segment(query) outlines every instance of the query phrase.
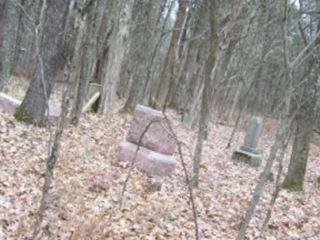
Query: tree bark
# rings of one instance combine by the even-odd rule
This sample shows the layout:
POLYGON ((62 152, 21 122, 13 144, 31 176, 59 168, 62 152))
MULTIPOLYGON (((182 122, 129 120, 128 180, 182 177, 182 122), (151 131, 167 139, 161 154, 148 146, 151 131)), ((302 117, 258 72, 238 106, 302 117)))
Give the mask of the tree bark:
MULTIPOLYGON (((320 36, 318 35, 314 45, 314 51, 311 56, 309 61, 309 67, 313 70, 311 70, 303 93, 302 100, 300 108, 296 118, 297 129, 296 130, 288 172, 283 183, 283 188, 293 191, 303 191, 303 184, 306 171, 308 156, 310 147, 310 143, 313 132, 316 122, 316 114, 317 96, 319 92, 318 80, 320 72, 319 67, 320 69, 320 48, 320 36)), ((320 19, 318 19, 317 31, 315 32, 320 32, 320 19)))
POLYGON ((4 17, 4 28, 3 35, 4 37, 2 43, 2 50, 0 54, 2 66, 0 70, 0 85, 2 85, 9 82, 13 69, 16 51, 16 45, 17 37, 19 22, 19 10, 13 0, 8 0, 5 2, 4 17))
POLYGON ((29 77, 27 76, 29 69, 36 67, 32 65, 36 62, 31 58, 34 58, 34 27, 38 19, 38 15, 40 4, 40 0, 27 0, 22 3, 25 12, 21 12, 19 28, 17 39, 17 43, 18 51, 15 64, 19 74, 22 72, 24 77, 29 77))
POLYGON ((156 98, 158 103, 162 106, 166 105, 166 104, 170 103, 176 88, 178 75, 178 70, 180 65, 181 59, 179 59, 177 52, 178 48, 179 38, 181 34, 182 30, 187 11, 187 6, 188 2, 179 0, 179 7, 174 25, 170 43, 169 47, 164 64, 164 67, 161 73, 160 78, 160 85, 157 92, 156 98))
POLYGON ((193 182, 194 186, 198 186, 199 182, 199 177, 200 163, 203 145, 203 142, 206 137, 208 126, 208 118, 210 115, 210 102, 212 91, 211 77, 212 71, 216 65, 218 50, 219 41, 217 25, 217 21, 215 13, 216 7, 216 1, 206 0, 203 6, 209 13, 211 39, 210 40, 209 56, 205 63, 204 70, 204 86, 202 96, 200 111, 200 115, 198 133, 194 156, 193 159, 193 182))
POLYGON ((123 30, 125 27, 123 22, 121 19, 121 15, 124 10, 125 4, 129 4, 122 1, 118 1, 113 7, 113 12, 111 13, 114 19, 111 32, 110 40, 108 44, 108 55, 105 61, 104 68, 102 71, 103 82, 102 83, 102 92, 99 112, 102 113, 112 112, 115 106, 117 98, 117 92, 120 81, 121 65, 123 58, 125 50, 125 44, 124 40, 125 36, 125 32, 123 30))
POLYGON ((147 70, 148 64, 151 59, 152 51, 154 46, 153 41, 153 33, 152 28, 156 22, 152 14, 156 8, 154 1, 136 0, 133 5, 132 15, 133 25, 130 30, 130 37, 131 41, 129 53, 130 60, 129 67, 132 71, 131 76, 132 81, 129 93, 129 96, 123 109, 125 111, 132 112, 136 105, 143 100, 145 92, 148 79, 148 74, 147 70))
POLYGON ((47 5, 42 8, 42 19, 40 16, 40 35, 36 40, 38 44, 37 48, 38 56, 36 69, 32 80, 29 86, 25 97, 21 105, 17 110, 15 114, 16 119, 30 123, 41 123, 44 121, 49 99, 53 86, 53 80, 62 60, 62 55, 65 24, 68 10, 68 1, 62 0, 49 0, 42 3, 47 5))
POLYGON ((99 33, 105 11, 107 6, 105 1, 101 0, 99 1, 95 1, 91 4, 87 6, 88 12, 87 25, 87 29, 88 33, 85 37, 84 47, 82 57, 82 62, 78 84, 76 91, 73 108, 72 115, 72 122, 76 124, 78 123, 81 115, 82 110, 89 86, 89 83, 93 81, 97 60, 97 48, 99 33))

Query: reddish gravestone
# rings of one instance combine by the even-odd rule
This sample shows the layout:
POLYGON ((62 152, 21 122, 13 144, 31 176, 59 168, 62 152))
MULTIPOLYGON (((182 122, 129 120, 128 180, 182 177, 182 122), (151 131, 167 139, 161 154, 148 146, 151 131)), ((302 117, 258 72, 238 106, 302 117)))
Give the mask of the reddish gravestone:
POLYGON ((134 114, 134 119, 130 130, 127 136, 127 141, 138 144, 142 134, 147 127, 152 122, 150 126, 142 139, 141 146, 145 147, 151 150, 161 153, 170 155, 174 153, 175 149, 175 141, 166 127, 166 123, 164 118, 161 112, 141 105, 137 105, 134 114))
MULTIPOLYGON (((159 153, 143 147, 140 147, 135 160, 135 166, 152 176, 167 176, 172 174, 175 168, 176 162, 172 155, 167 155, 159 153)), ((120 144, 119 156, 118 154, 119 159, 127 161, 133 161, 138 146, 136 144, 125 141, 120 144)))
POLYGON ((133 160, 141 137, 144 131, 145 133, 141 141, 140 147, 135 160, 135 166, 152 176, 167 176, 172 174, 175 168, 176 162, 173 156, 176 146, 175 140, 167 129, 166 122, 161 112, 138 104, 134 113, 134 119, 131 128, 128 133, 126 140, 120 145, 119 154, 118 156, 120 160, 132 162, 133 160), (146 130, 150 122, 151 124, 147 131, 146 130))

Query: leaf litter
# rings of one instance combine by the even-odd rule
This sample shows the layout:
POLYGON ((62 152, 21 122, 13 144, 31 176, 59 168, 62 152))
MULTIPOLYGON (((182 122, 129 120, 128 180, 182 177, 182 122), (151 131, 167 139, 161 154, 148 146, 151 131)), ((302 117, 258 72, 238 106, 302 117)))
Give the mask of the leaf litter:
MULTIPOLYGON (((132 120, 131 115, 117 114, 107 118, 88 114, 81 119, 79 126, 68 126, 63 137, 58 163, 54 173, 54 180, 50 193, 50 205, 46 215, 44 225, 56 239, 193 239, 194 227, 188 194, 182 167, 178 164, 173 176, 157 180, 160 184, 154 188, 152 179, 136 169, 131 177, 125 194, 123 208, 119 207, 122 186, 129 168, 128 164, 117 160, 117 152, 119 144, 124 138, 132 120)), ((0 112, 0 239, 24 239, 32 235, 35 219, 40 202, 49 136, 48 130, 20 123, 6 113, 0 112)), ((205 144, 202 159, 199 188, 195 190, 195 201, 197 205, 200 235, 201 239, 234 239, 249 202, 260 172, 264 168, 255 169, 243 164, 236 164, 230 160, 233 151, 242 144, 245 134, 242 127, 237 133, 230 149, 225 149, 232 127, 214 124, 205 144)), ((260 227, 266 214, 274 187, 274 182, 268 182, 261 201, 257 209, 247 234, 247 239, 308 239, 313 240, 320 239, 320 187, 316 180, 320 173, 320 152, 318 146, 312 144, 309 159, 303 194, 281 191, 273 210, 271 219, 264 235, 260 237, 260 227)), ((191 169, 191 156, 195 142, 196 131, 183 126, 171 111, 170 116, 176 132, 185 145, 183 152, 187 160, 188 169, 191 169)), ((264 163, 274 139, 275 122, 267 119, 260 143, 263 153, 264 163)), ((291 149, 289 145, 285 155, 285 163, 288 164, 291 149)))

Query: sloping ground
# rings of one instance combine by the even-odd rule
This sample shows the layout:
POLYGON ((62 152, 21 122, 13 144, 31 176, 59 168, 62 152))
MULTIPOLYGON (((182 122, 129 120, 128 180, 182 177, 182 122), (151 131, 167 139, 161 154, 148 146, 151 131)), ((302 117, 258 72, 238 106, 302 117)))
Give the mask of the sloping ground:
MULTIPOLYGON (((2 91, 10 96, 19 100, 22 100, 27 90, 29 85, 29 81, 25 79, 18 77, 13 76, 10 81, 10 84, 5 86, 5 87, 2 91)), ((64 85, 60 83, 56 83, 53 90, 51 95, 50 100, 51 103, 59 106, 60 101, 62 96, 62 90, 64 85)))
MULTIPOLYGON (((50 194, 50 208, 45 223, 56 239, 193 239, 194 227, 182 170, 180 164, 173 177, 164 179, 161 190, 157 192, 150 192, 150 179, 136 170, 130 179, 122 210, 119 207, 121 189, 128 170, 125 165, 118 162, 116 156, 117 148, 130 125, 131 116, 116 115, 109 119, 102 119, 90 115, 83 119, 78 127, 69 127, 64 134, 60 158, 55 173, 55 179, 50 194)), ((1 113, 0 119, 0 239, 22 239, 31 235, 35 220, 35 215, 39 204, 48 147, 47 142, 49 134, 47 130, 21 124, 8 115, 1 113)), ((232 129, 221 125, 212 126, 209 138, 205 146, 201 174, 200 188, 195 191, 199 220, 201 239, 233 239, 236 234, 255 185, 260 170, 256 170, 244 165, 231 162, 230 157, 234 148, 240 145, 244 136, 243 132, 237 133, 232 149, 224 149, 232 129)), ((320 160, 319 148, 312 146, 306 179, 304 193, 295 194, 282 191, 278 200, 266 234, 266 239, 320 239, 320 189, 316 179, 320 172, 320 160)), ((259 230, 274 185, 270 182, 266 188, 266 192, 254 218, 247 239, 264 239, 259 236, 259 230)), ((195 133, 180 125, 179 121, 174 121, 175 128, 181 140, 190 146, 194 145, 195 133)), ((267 124, 261 142, 265 159, 272 142, 272 126, 267 124)), ((190 165, 189 153, 191 149, 185 149, 185 155, 190 165)))
POLYGON ((316 145, 320 147, 320 133, 318 131, 314 131, 314 132, 311 142, 316 145))

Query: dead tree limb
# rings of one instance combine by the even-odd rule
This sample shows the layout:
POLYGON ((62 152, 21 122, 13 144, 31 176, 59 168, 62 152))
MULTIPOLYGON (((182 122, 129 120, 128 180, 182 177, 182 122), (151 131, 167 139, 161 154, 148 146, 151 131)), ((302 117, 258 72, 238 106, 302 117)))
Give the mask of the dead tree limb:
POLYGON ((276 140, 271 148, 269 156, 265 167, 263 171, 260 175, 260 177, 254 191, 253 196, 248 207, 244 218, 241 224, 241 225, 240 229, 236 238, 236 240, 240 240, 244 239, 246 232, 246 231, 253 216, 256 207, 260 200, 265 184, 267 181, 269 176, 275 159, 280 149, 283 149, 285 137, 289 129, 289 127, 285 120, 283 120, 278 124, 277 131, 276 140))
MULTIPOLYGON (((69 91, 67 86, 64 92, 62 101, 61 112, 58 124, 55 133, 52 145, 50 147, 50 153, 47 159, 46 164, 46 168, 44 184, 42 190, 42 196, 39 209, 35 228, 32 239, 36 239, 41 230, 41 225, 43 221, 45 214, 49 204, 48 202, 49 192, 53 179, 54 169, 56 165, 59 156, 60 144, 66 121, 68 113, 69 99, 68 95, 69 91)), ((65 79, 67 80, 69 76, 69 69, 70 68, 66 67, 65 74, 65 79)))
MULTIPOLYGON (((162 113, 167 126, 167 130, 169 133, 175 140, 178 147, 178 152, 180 160, 184 173, 186 182, 188 189, 189 194, 189 198, 191 205, 193 216, 194 223, 195 227, 195 239, 198 240, 199 238, 199 230, 197 217, 197 213, 196 204, 195 205, 193 190, 189 175, 183 155, 182 150, 182 146, 184 143, 180 141, 179 140, 176 134, 173 130, 173 128, 170 121, 167 116, 164 110, 163 109, 162 113)), ((144 130, 139 139, 138 145, 134 156, 132 161, 126 178, 122 189, 120 201, 120 208, 122 207, 123 203, 124 194, 126 190, 128 182, 132 172, 137 156, 139 150, 144 136, 153 123, 161 121, 159 120, 153 120, 155 121, 150 121, 149 123, 144 130)), ((160 108, 160 104, 158 104, 159 109, 160 108)))
MULTIPOLYGON (((70 96, 72 85, 70 84, 70 80, 76 65, 78 64, 78 60, 80 56, 77 54, 79 50, 82 45, 82 38, 84 30, 84 25, 82 21, 80 21, 78 32, 77 40, 74 49, 74 54, 70 55, 64 70, 64 82, 66 82, 66 86, 62 96, 61 111, 57 126, 53 140, 50 136, 49 147, 49 151, 45 175, 45 181, 42 190, 42 196, 39 209, 37 214, 36 225, 31 239, 34 240, 38 237, 41 232, 41 225, 43 221, 45 214, 49 204, 48 200, 49 192, 53 178, 54 169, 56 165, 58 158, 60 148, 60 144, 62 136, 67 120, 69 114, 70 96)), ((71 11, 73 2, 71 0, 69 11, 71 11)), ((51 235, 48 229, 47 231, 47 235, 51 235)))
POLYGON ((284 96, 284 104, 278 107, 282 109, 279 116, 280 122, 278 123, 277 130, 276 139, 271 148, 268 160, 264 169, 260 176, 259 182, 257 184, 254 191, 253 196, 247 209, 244 219, 241 224, 240 229, 237 235, 236 240, 243 240, 245 236, 256 207, 261 197, 264 187, 272 168, 275 159, 279 150, 284 148, 284 143, 292 122, 295 116, 295 113, 289 118, 290 110, 291 88, 292 82, 291 71, 289 67, 287 43, 287 28, 288 0, 284 0, 284 10, 283 33, 283 56, 285 71, 285 79, 289 86, 288 87, 284 96))
POLYGON ((191 205, 192 209, 193 217, 195 228, 195 239, 198 240, 199 238, 199 229, 197 216, 197 212, 196 205, 194 199, 194 195, 193 191, 192 182, 190 179, 187 169, 186 165, 182 152, 182 144, 183 144, 178 138, 172 127, 171 123, 166 114, 165 111, 162 111, 163 116, 166 121, 170 134, 172 135, 176 142, 178 147, 178 151, 180 159, 181 165, 182 165, 189 193, 189 198, 191 205))
POLYGON ((227 144, 226 149, 228 149, 230 148, 236 132, 239 124, 240 122, 241 117, 246 107, 248 99, 249 94, 251 91, 254 85, 255 79, 254 79, 252 80, 251 81, 249 87, 246 92, 245 92, 243 101, 240 107, 236 120, 235 124, 227 144))
POLYGON ((283 149, 282 150, 280 155, 278 158, 278 162, 279 164, 276 178, 275 185, 275 189, 272 195, 272 198, 270 202, 270 207, 267 212, 265 219, 262 225, 260 235, 263 236, 263 233, 271 217, 272 211, 274 207, 276 200, 280 192, 281 188, 281 177, 283 169, 283 160, 287 147, 289 144, 291 137, 291 131, 289 131, 287 139, 283 149))

